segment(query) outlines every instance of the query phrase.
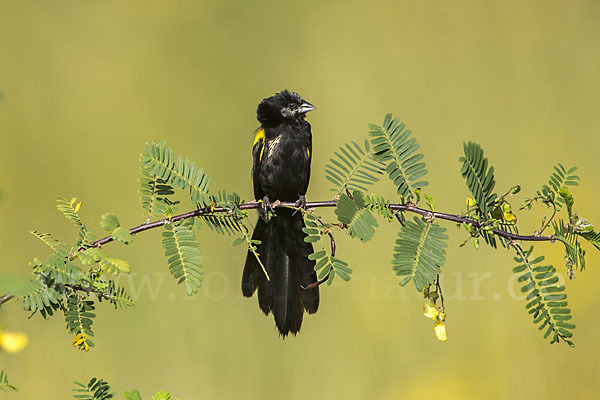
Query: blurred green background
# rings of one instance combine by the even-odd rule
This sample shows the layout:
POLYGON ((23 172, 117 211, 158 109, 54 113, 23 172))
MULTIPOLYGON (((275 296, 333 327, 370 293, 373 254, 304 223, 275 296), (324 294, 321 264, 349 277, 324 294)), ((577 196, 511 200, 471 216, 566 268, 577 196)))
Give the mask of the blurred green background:
MULTIPOLYGON (((197 161, 212 178, 212 189, 228 188, 251 200, 250 160, 257 102, 283 88, 293 89, 319 108, 308 116, 314 130, 313 175, 307 198, 317 201, 331 196, 322 170, 334 148, 350 140, 363 141, 368 121, 380 123, 386 112, 393 112, 409 125, 422 145, 430 173, 428 189, 443 211, 461 211, 467 192, 456 163, 466 139, 481 143, 496 170, 498 192, 518 182, 524 189, 513 205, 545 183, 555 162, 579 166, 582 186, 574 191, 577 210, 600 227, 598 150, 600 113, 600 3, 596 1, 390 1, 386 2, 328 1, 0 1, 0 243, 3 274, 27 276, 29 259, 47 254, 45 246, 27 232, 33 228, 71 241, 76 233, 55 209, 56 196, 79 197, 84 203, 80 215, 97 230, 103 212, 115 212, 127 227, 143 222, 137 194, 138 155, 147 141, 165 140, 176 152, 197 161)), ((599 375, 598 308, 599 253, 589 250, 588 269, 567 285, 574 316, 576 349, 548 344, 533 325, 516 293, 511 252, 457 247, 465 235, 447 223, 451 238, 443 278, 448 314, 448 343, 436 341, 431 321, 422 316, 422 300, 411 285, 401 290, 389 264, 398 225, 382 223, 373 241, 364 245, 338 237, 339 254, 354 268, 353 280, 324 288, 319 313, 306 317, 300 335, 281 341, 271 320, 260 313, 256 299, 243 299, 239 289, 245 250, 206 230, 200 234, 205 264, 205 285, 199 294, 189 299, 168 274, 157 231, 144 233, 130 246, 111 245, 109 250, 131 262, 135 275, 120 279, 138 298, 136 310, 115 311, 104 303, 97 308, 96 348, 86 354, 73 348, 61 316, 44 323, 38 315, 29 320, 19 304, 9 304, 0 311, 0 325, 29 333, 31 345, 17 355, 0 354, 0 364, 20 391, 3 399, 71 398, 72 381, 98 376, 108 380, 119 393, 136 386, 145 397, 162 388, 183 399, 365 399, 390 399, 437 395, 446 398, 595 398, 599 375)), ((545 252, 559 269, 563 262, 561 245, 540 244, 537 252, 545 252)), ((534 231, 544 209, 530 215, 519 214, 523 230, 534 231)), ((374 189, 393 198, 393 189, 384 181, 374 189)))

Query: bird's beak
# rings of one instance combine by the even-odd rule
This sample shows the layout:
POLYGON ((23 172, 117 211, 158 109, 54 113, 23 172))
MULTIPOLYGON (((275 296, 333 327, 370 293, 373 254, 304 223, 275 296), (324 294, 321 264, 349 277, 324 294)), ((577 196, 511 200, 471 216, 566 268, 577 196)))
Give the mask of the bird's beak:
POLYGON ((304 114, 308 112, 316 109, 316 107, 309 103, 305 101, 300 105, 300 106, 297 111, 298 114, 304 114))

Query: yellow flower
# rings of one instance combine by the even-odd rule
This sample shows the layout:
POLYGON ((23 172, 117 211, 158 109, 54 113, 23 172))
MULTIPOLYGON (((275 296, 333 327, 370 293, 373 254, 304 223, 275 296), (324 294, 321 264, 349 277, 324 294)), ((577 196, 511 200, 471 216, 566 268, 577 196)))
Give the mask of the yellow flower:
POLYGON ((438 318, 434 324, 434 329, 437 339, 443 342, 447 341, 447 334, 446 330, 445 323, 439 319, 438 318))
POLYGON ((26 333, 22 332, 10 332, 6 331, 4 332, 0 332, 0 348, 8 353, 16 353, 22 350, 27 346, 28 342, 28 337, 26 333))
POLYGON ((516 217, 512 212, 511 206, 508 202, 504 202, 502 205, 503 216, 505 221, 510 222, 516 221, 516 217))
POLYGON ((466 199, 466 203, 468 208, 471 208, 476 206, 477 204, 475 200, 471 197, 469 195, 466 199))
POLYGON ((74 347, 77 347, 84 343, 85 339, 83 333, 79 332, 73 339, 72 342, 74 347))
POLYGON ((438 311, 434 304, 431 300, 427 300, 424 304, 423 306, 424 312, 424 316, 428 318, 435 319, 438 315, 438 311))
POLYGON ((516 221, 516 216, 511 212, 504 212, 503 215, 505 221, 508 222, 516 221))
POLYGON ((86 352, 89 351, 88 336, 84 333, 80 332, 73 338, 72 342, 73 346, 85 350, 86 352))

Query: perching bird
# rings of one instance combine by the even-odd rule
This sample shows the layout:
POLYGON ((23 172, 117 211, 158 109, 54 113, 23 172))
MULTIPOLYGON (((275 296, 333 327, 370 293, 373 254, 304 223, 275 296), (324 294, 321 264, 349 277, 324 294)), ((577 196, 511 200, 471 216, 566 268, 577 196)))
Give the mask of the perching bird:
POLYGON ((273 313, 277 329, 284 338, 290 333, 296 334, 300 329, 304 312, 316 313, 319 303, 319 287, 306 288, 317 281, 314 262, 306 257, 313 252, 312 244, 304 242, 306 234, 301 230, 305 226, 301 212, 285 208, 278 208, 270 219, 267 212, 271 203, 277 200, 295 202, 300 208, 305 206, 305 195, 309 182, 312 151, 311 125, 305 120, 305 114, 316 108, 295 93, 285 90, 271 97, 262 100, 257 109, 257 118, 261 125, 256 132, 253 148, 253 166, 252 173, 255 198, 262 201, 258 221, 251 239, 261 241, 256 251, 270 279, 267 278, 253 252, 248 251, 242 278, 242 292, 245 297, 251 297, 258 288, 258 304, 265 315, 273 313))

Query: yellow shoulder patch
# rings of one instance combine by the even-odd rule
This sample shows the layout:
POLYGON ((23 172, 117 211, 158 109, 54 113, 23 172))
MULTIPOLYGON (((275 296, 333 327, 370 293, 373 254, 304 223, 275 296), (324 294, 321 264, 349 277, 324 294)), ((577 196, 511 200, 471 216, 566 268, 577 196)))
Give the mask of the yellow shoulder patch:
POLYGON ((309 148, 306 149, 307 155, 310 159, 310 152, 309 148))
POLYGON ((255 138, 253 144, 253 149, 258 143, 261 147, 261 149, 259 155, 259 161, 261 161, 263 156, 265 146, 266 138, 265 132, 264 128, 260 128, 256 131, 255 138))
POLYGON ((259 128, 256 132, 255 138, 254 141, 253 146, 257 144, 259 140, 263 139, 264 141, 265 137, 265 132, 263 128, 259 128))

